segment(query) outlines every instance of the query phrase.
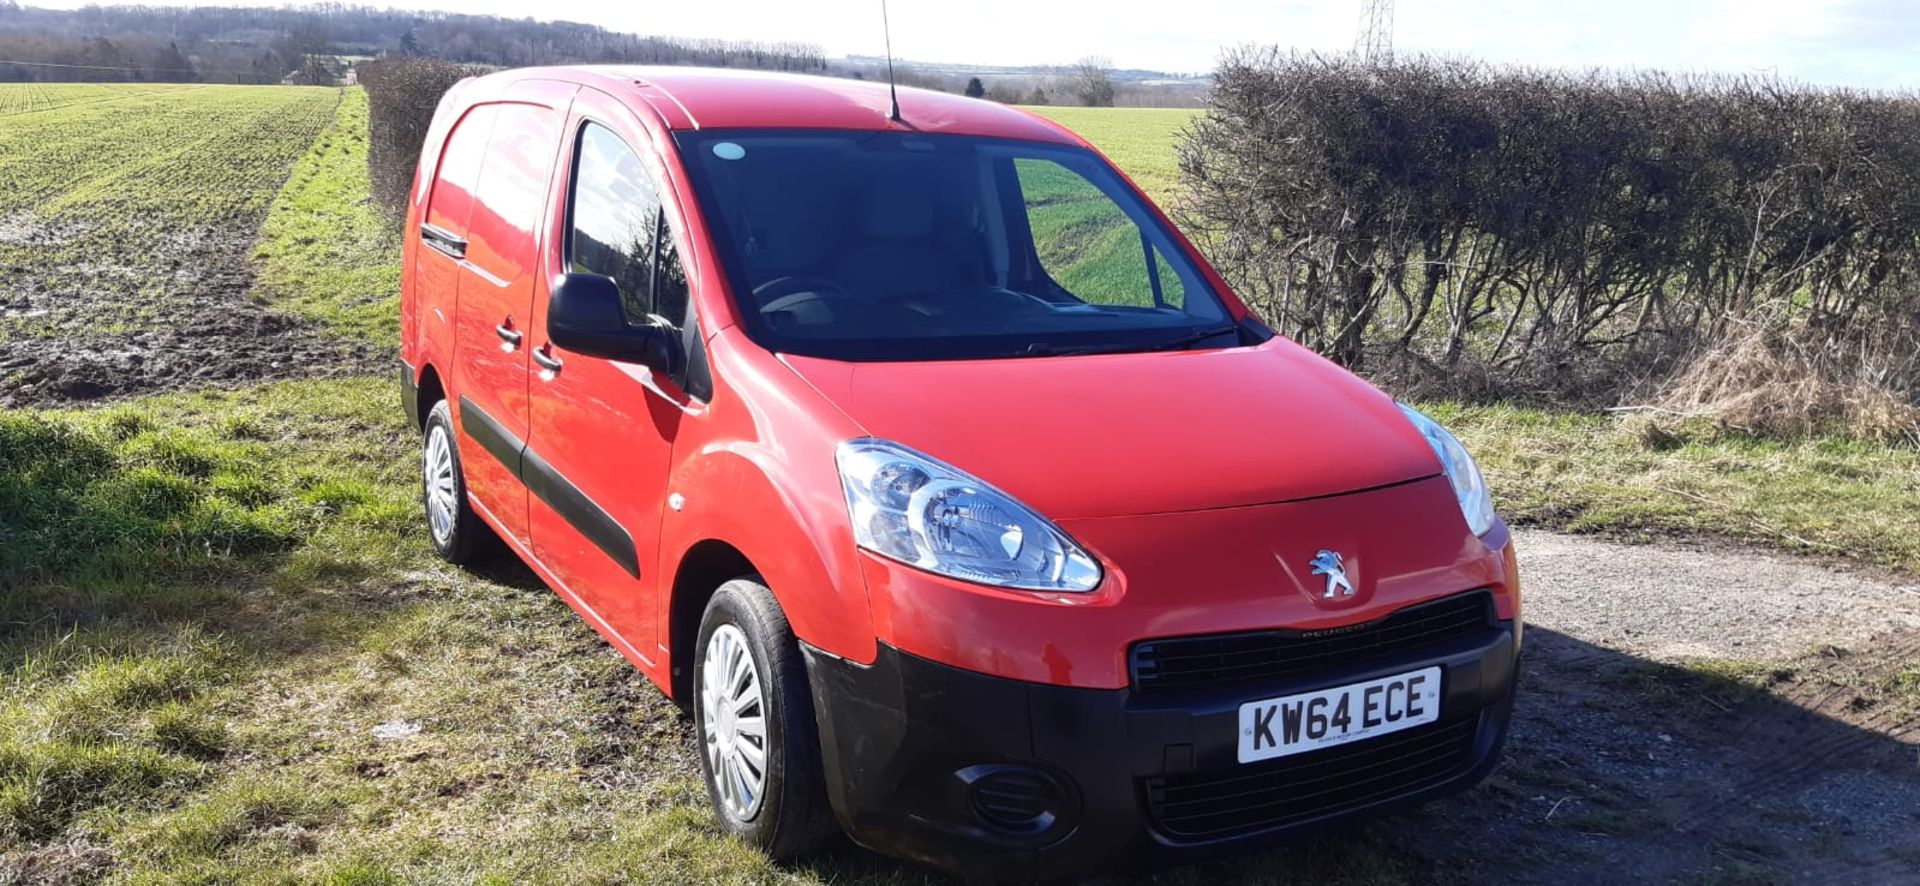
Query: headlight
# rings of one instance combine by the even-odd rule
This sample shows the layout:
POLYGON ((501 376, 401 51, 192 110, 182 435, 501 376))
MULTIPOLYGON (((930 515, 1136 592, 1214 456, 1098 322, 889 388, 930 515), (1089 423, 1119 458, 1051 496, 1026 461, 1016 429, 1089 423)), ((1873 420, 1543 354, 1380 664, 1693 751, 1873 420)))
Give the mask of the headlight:
POLYGON ((1457 438, 1427 416, 1404 404, 1396 404, 1425 438, 1438 457, 1452 486, 1468 526, 1476 536, 1483 536, 1493 528, 1495 513, 1484 478, 1474 460, 1457 438))
POLYGON ((961 471, 896 443, 868 437, 842 442, 836 456, 857 543, 867 550, 932 572, 964 580, 1026 590, 1084 592, 1094 589, 1102 578, 1098 563, 1049 521, 1003 493, 961 471))

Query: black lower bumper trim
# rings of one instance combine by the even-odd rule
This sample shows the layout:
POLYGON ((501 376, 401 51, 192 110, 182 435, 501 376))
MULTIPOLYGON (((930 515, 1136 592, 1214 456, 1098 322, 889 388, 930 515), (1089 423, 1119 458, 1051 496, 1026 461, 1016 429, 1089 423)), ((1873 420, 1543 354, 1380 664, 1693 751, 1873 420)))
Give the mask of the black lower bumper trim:
POLYGON ((1008 680, 939 664, 882 644, 875 664, 865 667, 807 648, 830 798, 845 830, 859 844, 971 878, 1001 881, 1051 880, 1123 868, 1158 867, 1260 848, 1294 834, 1456 793, 1480 781, 1497 762, 1510 719, 1518 654, 1511 622, 1413 660, 1382 662, 1265 685, 1150 692, 1080 689, 1008 680), (1237 762, 1238 707, 1244 702, 1358 682, 1435 665, 1443 668, 1441 720, 1416 729, 1258 764, 1237 762), (977 772, 1012 772, 981 789, 977 772), (1030 825, 1014 828, 1004 820, 1010 809, 1030 825))

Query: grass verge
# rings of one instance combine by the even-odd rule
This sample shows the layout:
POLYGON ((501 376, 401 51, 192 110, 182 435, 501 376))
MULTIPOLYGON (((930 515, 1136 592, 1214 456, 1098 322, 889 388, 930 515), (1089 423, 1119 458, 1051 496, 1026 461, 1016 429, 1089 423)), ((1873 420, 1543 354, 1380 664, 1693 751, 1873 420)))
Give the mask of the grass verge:
POLYGON ((1756 545, 1870 563, 1909 573, 1920 573, 1920 450, 1830 436, 1788 440, 1760 439, 1698 424, 1664 427, 1597 414, 1560 412, 1510 406, 1437 403, 1422 407, 1462 438, 1484 468, 1502 513, 1517 523, 1645 541, 1674 537, 1733 539, 1756 545))
POLYGON ((151 397, 104 411, 11 413, 0 428, 30 440, 0 476, 28 478, 33 507, 5 513, 5 612, 0 637, 0 883, 23 871, 43 880, 82 870, 126 881, 355 881, 612 879, 629 870, 652 882, 773 877, 770 867, 700 825, 678 715, 554 596, 508 569, 495 580, 437 566, 415 529, 413 444, 392 383, 385 378, 270 384, 229 392, 151 397), (226 545, 235 534, 263 543, 226 545))
POLYGON ((271 206, 254 254, 259 270, 255 293, 282 309, 318 323, 336 335, 397 348, 400 249, 392 231, 380 215, 370 196, 367 161, 368 139, 368 100, 362 88, 345 90, 333 120, 294 167, 289 180, 271 206))

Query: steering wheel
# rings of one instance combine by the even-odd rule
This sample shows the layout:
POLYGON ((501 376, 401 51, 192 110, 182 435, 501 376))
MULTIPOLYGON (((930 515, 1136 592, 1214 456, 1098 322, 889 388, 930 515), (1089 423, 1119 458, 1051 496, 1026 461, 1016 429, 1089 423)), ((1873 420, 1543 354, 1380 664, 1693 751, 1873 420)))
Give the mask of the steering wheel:
POLYGON ((1084 302, 1075 301, 1063 302, 1048 299, 1040 295, 1006 287, 992 287, 992 291, 1015 296, 1021 299, 1049 309, 1054 310, 1073 305, 1084 305, 1084 302))
POLYGON ((778 313, 810 301, 845 302, 865 306, 868 302, 853 295, 845 286, 830 278, 807 275, 787 275, 764 283, 754 289, 753 294, 762 314, 778 313))

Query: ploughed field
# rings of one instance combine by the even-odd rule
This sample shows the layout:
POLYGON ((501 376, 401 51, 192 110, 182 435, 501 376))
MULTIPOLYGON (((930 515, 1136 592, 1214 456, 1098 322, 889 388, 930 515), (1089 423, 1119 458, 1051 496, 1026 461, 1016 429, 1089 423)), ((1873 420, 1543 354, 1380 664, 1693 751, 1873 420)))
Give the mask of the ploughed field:
POLYGON ((0 84, 0 277, 0 405, 71 402, 184 386, 302 376, 340 364, 341 347, 310 334, 305 325, 266 310, 248 298, 255 271, 249 255, 270 203, 340 103, 339 90, 278 87, 0 84))
MULTIPOLYGON (((689 724, 555 596, 510 563, 472 574, 433 560, 419 528, 415 445, 391 376, 398 255, 366 198, 366 97, 355 90, 79 85, 0 87, 0 844, 0 882, 546 882, 923 884, 928 874, 845 846, 802 866, 778 868, 715 832, 696 776, 689 724)), ((1424 808, 1223 865, 1116 879, 1114 883, 1909 882, 1920 880, 1920 541, 1920 453, 1844 440, 1756 441, 1685 432, 1651 446, 1612 418, 1503 406, 1427 405, 1479 452, 1502 510, 1528 524, 1659 543, 1632 545, 1526 529, 1520 535, 1529 645, 1507 763, 1480 789, 1424 808), (1815 559, 1732 549, 1724 540, 1822 554, 1815 559)), ((1170 143, 1190 111, 1044 109, 1093 139, 1160 200, 1177 185, 1170 143)), ((1063 252, 1122 247, 1065 192, 1045 207, 1063 252)))

